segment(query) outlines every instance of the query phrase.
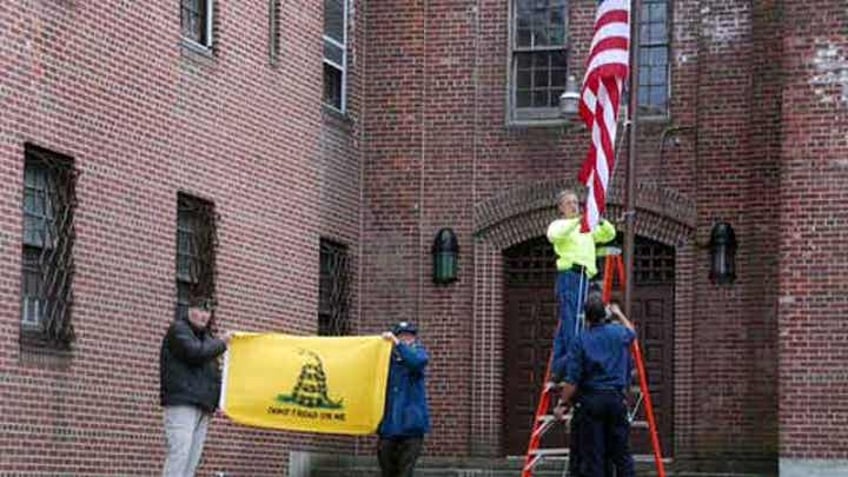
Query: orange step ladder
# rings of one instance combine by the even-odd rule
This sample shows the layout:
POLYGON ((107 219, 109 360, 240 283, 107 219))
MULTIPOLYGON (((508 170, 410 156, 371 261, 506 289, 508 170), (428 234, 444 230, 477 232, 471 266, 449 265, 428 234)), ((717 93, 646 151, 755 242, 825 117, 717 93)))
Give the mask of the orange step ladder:
MULTIPOLYGON (((550 382, 550 372, 552 356, 550 355, 546 369, 543 388, 538 402, 521 477, 533 477, 535 466, 548 457, 560 457, 569 455, 569 448, 544 448, 540 447, 543 436, 560 422, 564 424, 570 422, 570 416, 559 422, 552 413, 551 403, 552 395, 550 382)), ((658 477, 666 476, 660 443, 646 375, 643 356, 638 339, 634 339, 631 348, 631 353, 636 366, 639 382, 640 394, 634 407, 628 417, 632 424, 640 403, 644 405, 646 418, 658 477)), ((606 247, 599 249, 598 254, 605 257, 602 294, 604 302, 610 303, 614 278, 618 276, 618 282, 622 288, 625 283, 625 271, 620 249, 615 247, 606 247)))

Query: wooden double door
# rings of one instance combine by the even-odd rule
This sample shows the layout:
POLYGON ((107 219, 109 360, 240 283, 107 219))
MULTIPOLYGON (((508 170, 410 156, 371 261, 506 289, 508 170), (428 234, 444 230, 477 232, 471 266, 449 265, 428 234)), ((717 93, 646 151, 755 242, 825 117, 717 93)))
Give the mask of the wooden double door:
MULTIPOLYGON (((509 249, 504 254, 505 271, 504 372, 503 439, 505 455, 523 455, 526 451, 531 428, 558 317, 555 290, 555 258, 549 243, 542 236, 509 249)), ((632 313, 645 359, 650 389, 664 453, 670 456, 672 436, 673 378, 674 248, 637 236, 634 258, 634 281, 632 313)), ((631 450, 639 455, 652 453, 646 428, 634 427, 631 431, 631 450)), ((562 425, 545 436, 543 447, 567 447, 567 436, 562 425)), ((636 420, 644 418, 644 411, 640 410, 636 420)))

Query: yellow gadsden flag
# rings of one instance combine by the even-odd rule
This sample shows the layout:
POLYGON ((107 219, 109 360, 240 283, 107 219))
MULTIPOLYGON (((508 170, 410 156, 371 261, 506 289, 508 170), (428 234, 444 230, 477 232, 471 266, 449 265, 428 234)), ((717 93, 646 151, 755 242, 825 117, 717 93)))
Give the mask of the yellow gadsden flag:
POLYGON ((225 360, 221 406, 225 414, 235 422, 251 426, 311 432, 361 435, 374 433, 382 417, 392 344, 378 336, 362 337, 304 337, 271 333, 261 334, 238 333, 231 340, 225 360))

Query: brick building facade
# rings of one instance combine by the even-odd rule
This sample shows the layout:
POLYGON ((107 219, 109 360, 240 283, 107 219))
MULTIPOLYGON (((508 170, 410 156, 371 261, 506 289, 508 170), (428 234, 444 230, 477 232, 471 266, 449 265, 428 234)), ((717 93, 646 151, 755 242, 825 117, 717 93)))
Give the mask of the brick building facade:
MULTIPOLYGON (((417 320, 433 357, 428 381, 434 420, 428 456, 509 456, 523 437, 527 374, 534 383, 550 327, 553 269, 541 236, 554 211, 555 192, 571 183, 589 142, 585 130, 549 114, 562 72, 580 77, 589 44, 595 2, 500 0, 267 1, 95 2, 16 0, 0 4, 0 334, 0 473, 31 475, 154 475, 164 453, 158 399, 158 345, 180 298, 178 259, 181 197, 210 204, 215 213, 214 291, 222 327, 315 334, 323 317, 326 249, 345 259, 345 331, 374 334, 400 318, 417 320), (27 288, 39 251, 64 249, 57 277, 70 277, 66 310, 56 316, 73 327, 39 332, 46 319, 27 288), (459 239, 459 280, 444 287, 431 283, 430 242, 441 227, 452 227, 459 239), (35 213, 38 194, 49 193, 55 170, 69 171, 65 200, 73 206, 74 228, 32 235, 56 216, 35 213), (526 43, 520 20, 540 9, 547 11, 548 44, 526 43), (345 15, 340 25, 323 21, 327 3, 345 15)), ((645 10, 646 37, 659 56, 646 58, 645 105, 639 144, 634 318, 641 320, 666 451, 680 468, 698 469, 795 475, 848 470, 848 337, 844 240, 848 219, 843 203, 848 179, 848 8, 843 1, 655 0, 645 10), (732 224, 738 241, 736 282, 717 286, 709 281, 709 232, 718 220, 732 224)), ((202 475, 284 475, 291 450, 369 454, 372 441, 253 430, 215 419, 208 441, 202 475)), ((610 217, 623 213, 623 167, 613 180, 610 217)))

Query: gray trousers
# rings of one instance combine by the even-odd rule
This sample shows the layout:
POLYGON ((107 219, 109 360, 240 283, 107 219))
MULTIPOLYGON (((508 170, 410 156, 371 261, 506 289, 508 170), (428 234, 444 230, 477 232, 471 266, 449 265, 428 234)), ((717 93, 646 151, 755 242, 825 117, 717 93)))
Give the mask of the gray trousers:
POLYGON ((207 432, 210 416, 199 408, 185 405, 165 406, 164 411, 164 425, 167 448, 167 453, 163 471, 163 477, 193 477, 200 460, 207 432))

